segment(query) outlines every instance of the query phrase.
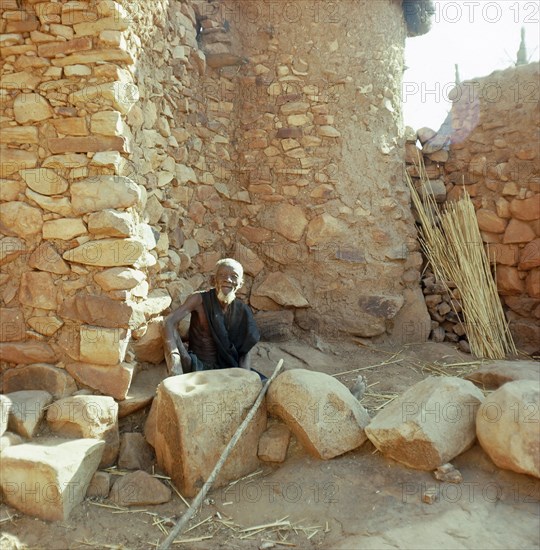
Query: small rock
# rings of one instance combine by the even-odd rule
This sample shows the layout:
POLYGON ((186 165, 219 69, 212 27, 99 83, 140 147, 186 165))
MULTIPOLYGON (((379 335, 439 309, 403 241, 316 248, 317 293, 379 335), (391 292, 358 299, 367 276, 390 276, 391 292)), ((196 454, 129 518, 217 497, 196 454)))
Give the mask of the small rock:
POLYGON ((426 490, 425 490, 422 495, 422 501, 425 503, 430 504, 434 504, 438 499, 438 489, 436 488, 430 488, 426 490))
POLYGON ((86 497, 90 497, 107 498, 109 494, 110 490, 111 480, 111 476, 108 472, 102 471, 96 471, 90 482, 90 483, 86 492, 86 497))
POLYGON ((444 482, 455 483, 461 483, 463 480, 461 473, 450 463, 446 463, 439 467, 433 472, 436 479, 444 482))
POLYGON ((147 473, 143 471, 137 471, 121 477, 115 482, 110 493, 110 500, 115 503, 121 506, 152 505, 168 502, 171 498, 171 490, 158 480, 147 473))
POLYGON ((153 462, 153 453, 151 448, 141 433, 125 433, 121 436, 118 462, 118 466, 123 469, 134 470, 149 470, 153 462))
POLYGON ((367 387, 366 379, 361 375, 359 375, 353 386, 350 391, 355 398, 359 401, 362 399, 367 387))
POLYGON ((286 456, 291 434, 289 428, 283 424, 274 424, 267 429, 261 436, 258 446, 258 457, 262 460, 269 462, 276 462, 280 463, 284 461, 286 456))

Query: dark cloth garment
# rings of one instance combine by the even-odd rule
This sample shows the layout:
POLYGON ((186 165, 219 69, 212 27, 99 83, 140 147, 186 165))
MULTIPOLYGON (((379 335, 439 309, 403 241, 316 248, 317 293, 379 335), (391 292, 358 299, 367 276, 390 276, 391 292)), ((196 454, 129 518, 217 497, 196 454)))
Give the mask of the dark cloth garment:
POLYGON ((199 360, 195 354, 191 353, 193 371, 240 367, 240 359, 245 356, 260 339, 260 335, 251 311, 248 306, 238 299, 234 300, 228 307, 225 314, 219 302, 214 288, 201 293, 203 305, 213 339, 216 345, 217 361, 215 365, 209 365, 199 360))

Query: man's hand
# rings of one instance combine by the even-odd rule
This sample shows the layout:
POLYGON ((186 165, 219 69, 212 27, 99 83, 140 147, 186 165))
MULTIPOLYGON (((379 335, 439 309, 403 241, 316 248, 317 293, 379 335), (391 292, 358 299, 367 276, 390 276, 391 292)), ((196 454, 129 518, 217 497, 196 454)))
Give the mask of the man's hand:
POLYGON ((181 358, 180 351, 176 350, 165 353, 165 358, 167 366, 168 373, 173 376, 183 374, 181 358))

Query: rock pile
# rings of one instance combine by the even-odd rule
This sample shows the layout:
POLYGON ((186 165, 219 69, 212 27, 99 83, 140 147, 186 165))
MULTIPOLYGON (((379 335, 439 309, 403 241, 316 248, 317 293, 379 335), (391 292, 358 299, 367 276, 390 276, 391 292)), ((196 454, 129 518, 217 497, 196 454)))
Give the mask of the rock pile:
MULTIPOLYGON (((524 90, 534 82, 538 69, 538 63, 531 63, 460 84, 451 93, 453 104, 452 110, 438 132, 425 128, 410 133, 406 148, 407 173, 418 178, 418 155, 423 156, 428 176, 432 181, 433 193, 438 203, 458 199, 464 191, 470 195, 475 206, 479 226, 488 256, 495 269, 497 286, 505 308, 511 331, 518 347, 529 353, 537 352, 540 333, 540 175, 538 148, 531 145, 537 141, 535 124, 537 104, 526 99, 524 90), (496 99, 489 97, 488 90, 496 92, 496 99), (416 146, 418 140, 422 149, 416 146)), ((446 322, 445 339, 455 341, 451 319, 439 320, 441 315, 428 305, 432 318, 436 323, 446 322)), ((442 330, 435 326, 433 336, 437 339, 442 339, 442 330)), ((431 304, 437 298, 430 298, 431 304)))

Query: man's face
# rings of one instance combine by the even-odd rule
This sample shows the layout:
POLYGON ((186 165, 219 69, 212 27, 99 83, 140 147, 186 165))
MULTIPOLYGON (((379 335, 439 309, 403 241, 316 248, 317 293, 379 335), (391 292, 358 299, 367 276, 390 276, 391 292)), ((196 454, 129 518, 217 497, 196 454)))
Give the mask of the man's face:
POLYGON ((237 290, 242 286, 242 274, 236 269, 230 266, 223 265, 218 268, 215 275, 215 287, 217 292, 218 300, 224 304, 230 304, 235 299, 237 290))

